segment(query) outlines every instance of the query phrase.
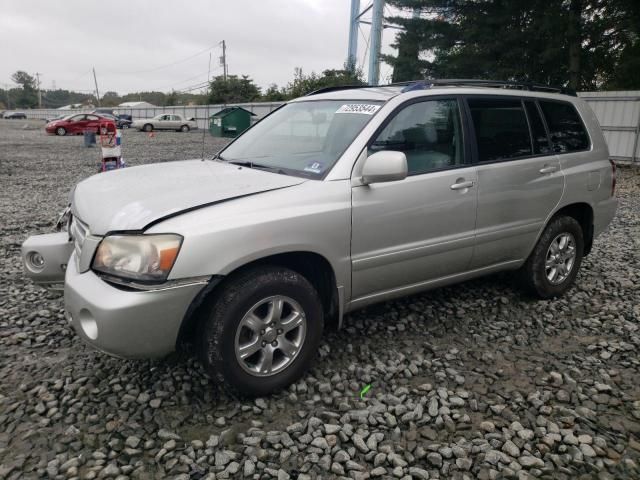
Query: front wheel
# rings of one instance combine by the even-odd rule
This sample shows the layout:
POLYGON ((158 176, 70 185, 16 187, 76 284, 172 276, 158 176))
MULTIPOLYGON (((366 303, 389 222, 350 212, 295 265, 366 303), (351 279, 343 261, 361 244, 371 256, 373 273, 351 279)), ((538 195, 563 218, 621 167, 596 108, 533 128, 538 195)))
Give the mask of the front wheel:
POLYGON ((153 125, 149 124, 145 124, 143 127, 143 131, 148 132, 154 131, 153 130, 153 125))
POLYGON ((58 127, 56 130, 56 135, 61 136, 65 136, 66 134, 66 129, 62 127, 58 127))
POLYGON ((213 378, 224 383, 225 387, 236 393, 249 396, 261 396, 283 388, 298 380, 312 362, 320 342, 323 329, 323 307, 317 292, 308 280, 297 272, 284 268, 272 266, 252 269, 231 278, 218 294, 211 299, 200 325, 200 354, 203 365, 213 378))
POLYGON ((546 299, 562 295, 573 285, 581 264, 584 248, 583 232, 580 225, 573 217, 565 216, 557 216, 547 225, 529 258, 520 271, 521 280, 526 290, 539 298, 546 299))
POLYGON ((185 133, 190 131, 190 129, 188 125, 182 125, 180 129, 180 131, 185 133))

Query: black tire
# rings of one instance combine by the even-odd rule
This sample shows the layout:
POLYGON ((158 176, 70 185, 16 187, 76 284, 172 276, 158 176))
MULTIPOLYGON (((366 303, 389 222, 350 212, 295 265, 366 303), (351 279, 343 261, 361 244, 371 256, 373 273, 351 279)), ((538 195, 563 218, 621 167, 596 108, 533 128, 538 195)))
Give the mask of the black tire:
POLYGON ((186 133, 190 131, 190 127, 187 125, 182 125, 179 130, 180 131, 184 133, 186 133))
POLYGON ((147 132, 151 132, 154 129, 152 124, 145 124, 143 127, 143 131, 147 132))
POLYGON ((228 279, 218 292, 213 294, 205 305, 204 312, 200 321, 198 336, 198 352, 203 365, 212 378, 222 383, 223 387, 233 394, 252 397, 265 395, 284 388, 298 380, 309 367, 313 361, 321 339, 324 324, 322 303, 316 290, 306 278, 295 271, 275 266, 261 266, 240 273, 228 279), (300 305, 306 319, 306 333, 296 356, 281 370, 268 376, 258 376, 247 372, 236 357, 236 334, 243 318, 255 305, 263 300, 276 295, 283 295, 292 299, 300 305))
POLYGON ((573 284, 580 268, 584 249, 584 240, 582 228, 575 218, 567 216, 557 216, 552 219, 546 227, 527 261, 519 271, 520 281, 526 291, 533 296, 543 299, 547 299, 563 295, 573 284), (548 279, 546 269, 547 254, 553 241, 560 235, 565 233, 572 235, 575 243, 575 259, 567 277, 559 283, 555 284, 548 279))
POLYGON ((61 136, 65 136, 67 132, 65 128, 63 127, 58 127, 56 130, 56 135, 61 136))

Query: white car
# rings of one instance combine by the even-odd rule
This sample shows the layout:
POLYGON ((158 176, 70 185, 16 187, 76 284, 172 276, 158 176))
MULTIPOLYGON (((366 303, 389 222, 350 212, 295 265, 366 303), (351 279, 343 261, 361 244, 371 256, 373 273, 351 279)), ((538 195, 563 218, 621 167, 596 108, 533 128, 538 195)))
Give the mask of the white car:
POLYGON ((135 128, 140 131, 150 132, 154 130, 172 130, 184 132, 188 132, 198 128, 196 121, 192 118, 188 119, 181 115, 177 114, 161 114, 149 119, 138 119, 133 121, 130 128, 135 128))

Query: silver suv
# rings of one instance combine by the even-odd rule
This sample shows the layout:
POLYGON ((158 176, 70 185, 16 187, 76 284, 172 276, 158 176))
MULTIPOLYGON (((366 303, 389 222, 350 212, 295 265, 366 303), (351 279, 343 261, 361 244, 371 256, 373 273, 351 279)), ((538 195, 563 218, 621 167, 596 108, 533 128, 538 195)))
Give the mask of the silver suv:
POLYGON ((263 395, 295 382, 312 362, 326 325, 340 326, 344 314, 367 305, 504 270, 515 270, 526 290, 543 299, 562 295, 574 282, 582 260, 616 212, 615 169, 596 118, 586 104, 577 97, 531 86, 419 82, 381 87, 328 89, 291 101, 260 121, 211 159, 147 165, 95 175, 79 183, 71 193, 68 231, 31 237, 21 247, 27 274, 48 288, 63 288, 67 319, 83 340, 99 350, 121 357, 160 357, 186 342, 194 343, 208 372, 234 390, 247 395, 263 395))

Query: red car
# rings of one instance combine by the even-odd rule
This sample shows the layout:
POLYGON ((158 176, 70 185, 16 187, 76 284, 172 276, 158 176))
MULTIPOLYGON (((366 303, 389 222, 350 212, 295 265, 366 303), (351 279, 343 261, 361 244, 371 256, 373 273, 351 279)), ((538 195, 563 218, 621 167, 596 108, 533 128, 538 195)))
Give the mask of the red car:
POLYGON ((92 130, 98 133, 99 124, 102 122, 107 122, 114 123, 112 119, 93 114, 76 114, 51 122, 46 125, 45 130, 48 134, 53 134, 61 136, 68 135, 79 135, 83 134, 85 130, 92 130))

